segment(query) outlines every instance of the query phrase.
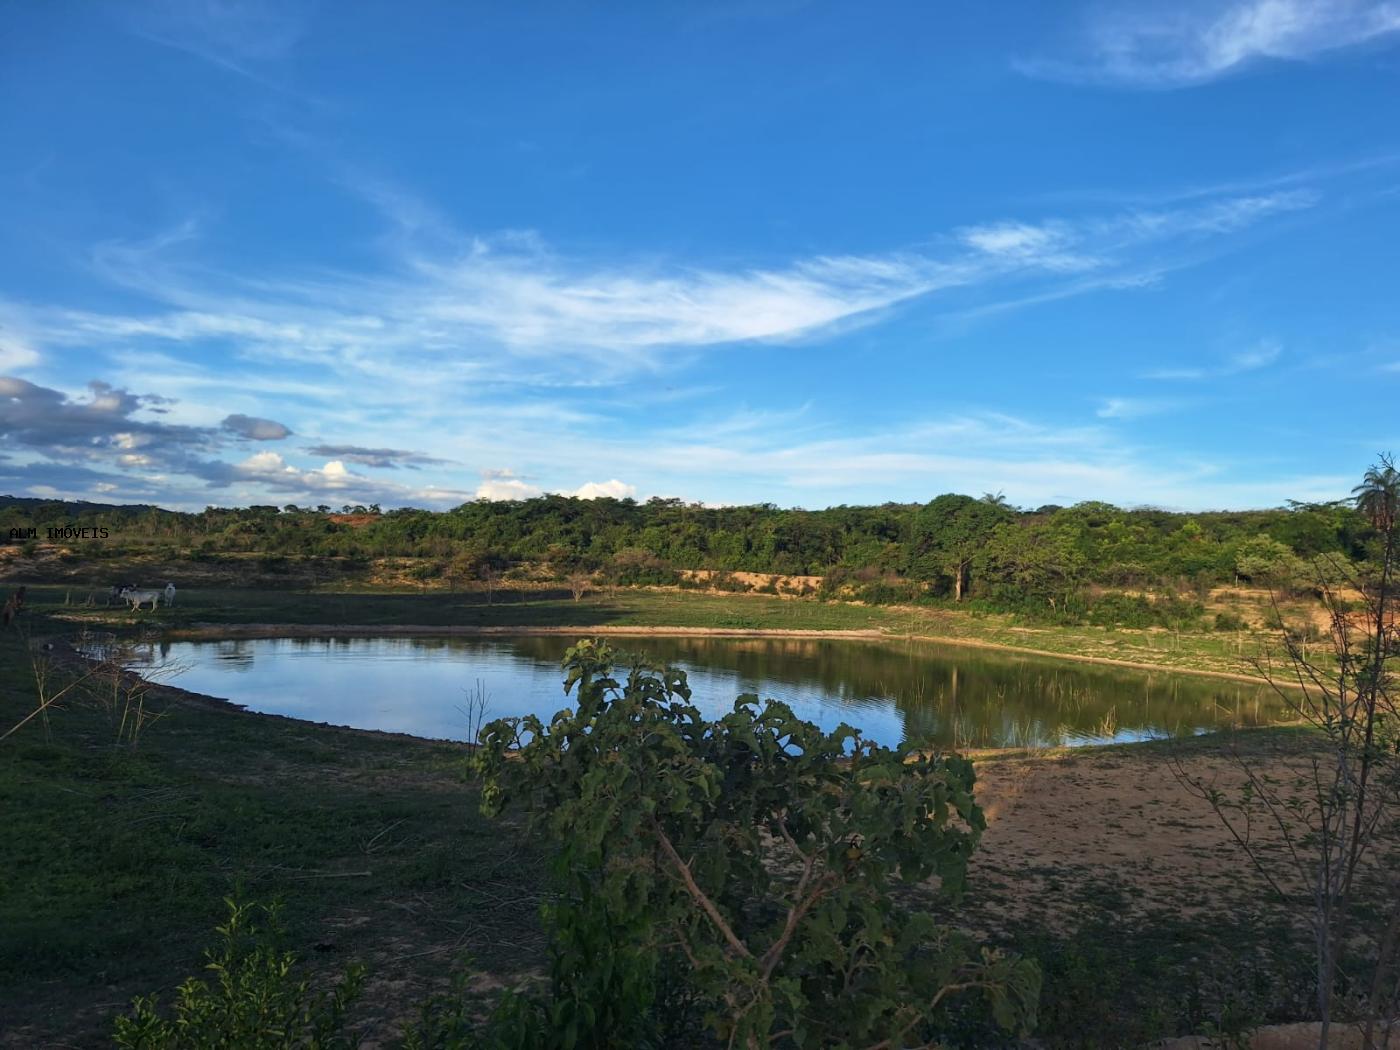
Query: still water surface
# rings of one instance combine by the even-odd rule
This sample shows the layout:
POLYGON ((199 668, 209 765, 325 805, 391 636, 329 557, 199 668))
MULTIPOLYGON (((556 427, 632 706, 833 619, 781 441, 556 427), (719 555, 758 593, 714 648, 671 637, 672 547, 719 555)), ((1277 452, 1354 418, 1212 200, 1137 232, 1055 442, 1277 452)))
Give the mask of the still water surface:
MULTIPOLYGON (((1158 674, 908 642, 794 639, 684 638, 612 638, 612 644, 687 669, 696 704, 710 718, 726 712, 742 692, 786 701, 799 716, 830 729, 845 721, 886 745, 916 739, 963 747, 1078 745, 1184 735, 1227 726, 1264 724, 1285 718, 1284 708, 1266 688, 1223 680, 1158 674)), ((172 685, 236 701, 255 711, 434 738, 466 739, 468 698, 485 693, 488 719, 532 713, 544 718, 567 705, 558 662, 571 638, 494 636, 489 638, 293 638, 163 642, 143 652, 142 663, 171 663, 181 668, 172 685)))

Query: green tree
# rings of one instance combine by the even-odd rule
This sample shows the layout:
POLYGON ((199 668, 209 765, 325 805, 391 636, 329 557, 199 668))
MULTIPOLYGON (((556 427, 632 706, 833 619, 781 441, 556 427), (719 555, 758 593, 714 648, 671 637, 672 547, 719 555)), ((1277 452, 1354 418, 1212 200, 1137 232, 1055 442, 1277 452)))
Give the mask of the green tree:
POLYGON ((551 933, 551 989, 547 1000, 510 999, 491 1035, 500 1046, 632 1047, 667 1041, 694 1021, 676 1021, 675 1005, 684 1004, 730 1047, 898 1047, 930 1045, 947 1021, 949 1003, 977 990, 998 1023, 1010 1031, 1033 1023, 1040 974, 1032 963, 984 949, 895 902, 889 890, 895 881, 918 883, 937 875, 943 892, 955 896, 965 889, 968 859, 986 823, 973 798, 973 767, 961 757, 877 746, 846 725, 829 734, 795 717, 787 705, 740 696, 731 713, 709 722, 692 706, 684 672, 634 660, 626 674, 613 675, 615 655, 607 645, 584 641, 571 648, 563 661, 578 702, 546 724, 534 717, 496 721, 484 728, 478 753, 485 809, 492 814, 517 799, 556 851, 557 893, 546 917, 551 933))
POLYGON ((918 512, 914 519, 910 566, 912 575, 925 581, 951 579, 955 600, 961 601, 969 586, 971 569, 975 559, 998 525, 1012 519, 1012 512, 1004 506, 966 496, 949 494, 937 497, 918 512))
POLYGON ((1062 608, 1080 591, 1085 567, 1085 559, 1078 547, 1074 530, 1061 523, 1042 521, 1006 522, 996 528, 977 560, 987 578, 1006 592, 1008 597, 1031 597, 1047 603, 1053 608, 1062 608))
POLYGON ((1258 535, 1250 538, 1239 544, 1236 551, 1235 564, 1237 573, 1253 582, 1292 590, 1305 572, 1304 564, 1290 548, 1267 535, 1258 535))
POLYGON ((1361 484, 1352 489, 1357 508, 1371 523, 1375 530, 1389 534, 1394 528, 1400 508, 1400 473, 1396 469, 1390 456, 1382 456, 1380 462, 1367 471, 1361 484))

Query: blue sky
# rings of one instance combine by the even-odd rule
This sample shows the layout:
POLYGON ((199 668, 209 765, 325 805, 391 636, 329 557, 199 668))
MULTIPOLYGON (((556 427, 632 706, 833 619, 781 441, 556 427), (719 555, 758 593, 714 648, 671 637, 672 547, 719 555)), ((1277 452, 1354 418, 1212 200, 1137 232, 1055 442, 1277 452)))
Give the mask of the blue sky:
POLYGON ((1226 0, 1216 3, 743 3, 189 3, 7 5, 0 56, 0 492, 197 507, 255 502, 451 506, 466 500, 561 492, 814 507, 999 491, 1021 506, 1095 499, 1181 508, 1250 507, 1343 496, 1379 451, 1400 447, 1400 121, 1400 5, 1362 0, 1226 0))

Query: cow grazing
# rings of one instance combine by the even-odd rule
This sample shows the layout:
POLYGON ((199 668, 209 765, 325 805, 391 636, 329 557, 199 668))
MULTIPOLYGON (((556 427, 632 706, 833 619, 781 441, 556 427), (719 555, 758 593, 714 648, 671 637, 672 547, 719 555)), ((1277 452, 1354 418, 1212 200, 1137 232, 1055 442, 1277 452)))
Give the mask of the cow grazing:
POLYGON ((162 591, 144 589, 140 590, 127 587, 121 591, 121 596, 130 606, 133 611, 137 611, 145 602, 150 602, 152 611, 156 610, 162 595, 162 591))

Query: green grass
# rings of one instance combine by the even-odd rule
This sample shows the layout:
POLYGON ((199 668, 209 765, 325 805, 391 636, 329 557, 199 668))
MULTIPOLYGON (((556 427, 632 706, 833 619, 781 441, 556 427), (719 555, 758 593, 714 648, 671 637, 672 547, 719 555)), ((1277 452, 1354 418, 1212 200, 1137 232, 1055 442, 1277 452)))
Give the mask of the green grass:
POLYGON ((1079 657, 1124 661, 1175 670, 1254 674, 1250 660, 1263 659, 1279 664, 1276 638, 1269 633, 1231 634, 1114 628, 1027 626, 1009 615, 975 613, 943 607, 882 607, 804 599, 634 589, 588 596, 577 603, 564 592, 532 590, 498 592, 489 600, 483 592, 300 589, 181 589, 175 608, 131 613, 124 610, 82 606, 89 592, 80 588, 44 586, 31 590, 38 609, 96 625, 181 627, 199 624, 292 624, 563 627, 576 626, 716 628, 755 630, 876 630, 899 636, 912 635, 1079 657))
MULTIPOLYGON (((0 1019, 0 1045, 30 1046, 94 1042, 135 994, 168 990, 198 966, 201 951, 224 912, 221 898, 239 888, 253 900, 283 900, 291 947, 317 966, 335 970, 356 957, 369 963, 379 991, 365 1007, 370 1023, 412 1013, 416 1001, 439 987, 460 952, 505 977, 527 970, 539 960, 537 861, 521 840, 479 817, 475 792, 464 780, 461 749, 404 738, 332 729, 210 705, 183 705, 148 730, 137 750, 116 747, 104 717, 79 703, 52 713, 48 736, 37 719, 0 746, 0 1019)), ((20 636, 0 634, 0 726, 7 728, 33 709, 34 699, 20 636)))

